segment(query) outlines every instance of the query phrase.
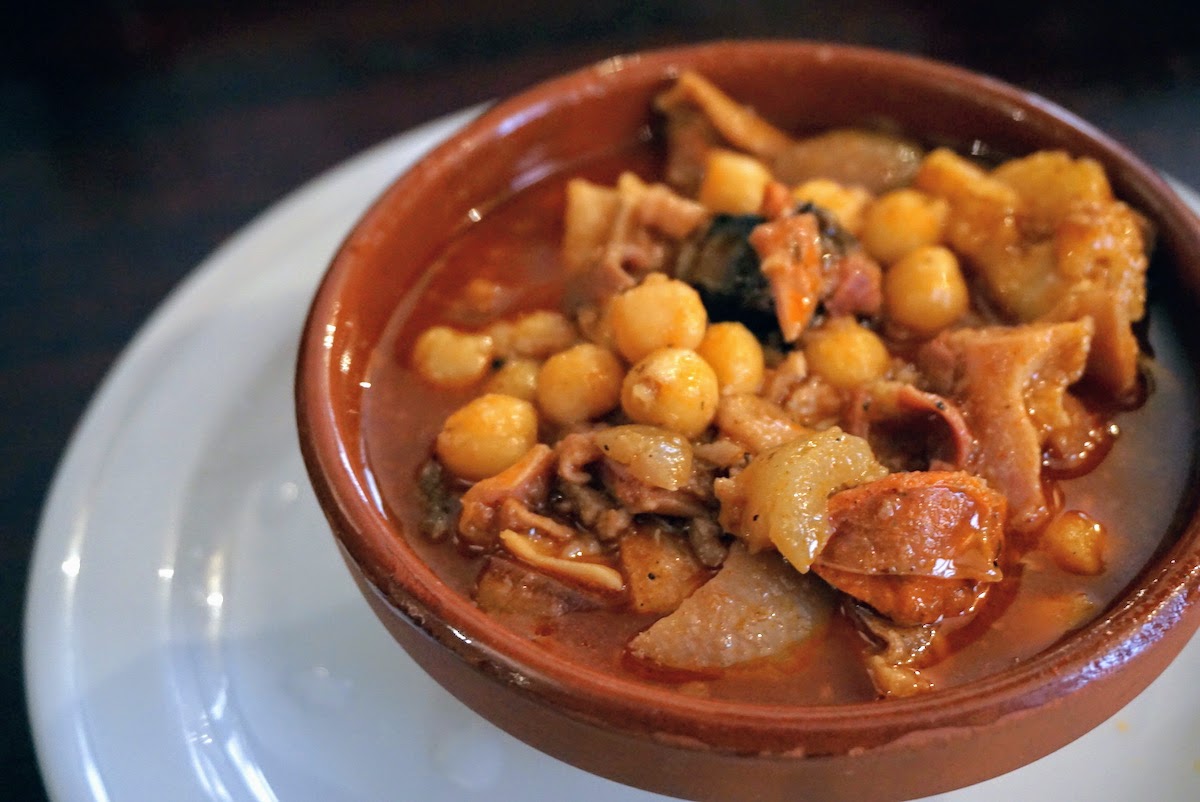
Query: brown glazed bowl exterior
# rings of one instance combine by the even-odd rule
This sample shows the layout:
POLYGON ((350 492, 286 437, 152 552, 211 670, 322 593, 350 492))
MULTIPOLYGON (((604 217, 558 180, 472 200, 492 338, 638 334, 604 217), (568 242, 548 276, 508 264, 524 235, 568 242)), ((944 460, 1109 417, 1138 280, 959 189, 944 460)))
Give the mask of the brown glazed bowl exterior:
POLYGON ((962 787, 1022 766, 1072 741, 1118 711, 1161 672, 1200 624, 1200 525, 1194 506, 1181 516, 1173 539, 1126 593, 1093 623, 1029 662, 972 684, 903 700, 822 707, 779 706, 699 699, 604 673, 548 653, 497 624, 442 581, 413 551, 399 522, 375 501, 360 432, 364 371, 388 319, 433 259, 478 210, 548 170, 628 142, 644 132, 653 98, 683 67, 697 70, 789 131, 887 120, 929 142, 969 147, 976 139, 1012 156, 1040 148, 1061 148, 1103 163, 1118 195, 1154 220, 1184 308, 1195 309, 1200 286, 1200 223, 1157 174, 1102 134, 1046 100, 993 80, 925 60, 867 49, 792 41, 712 43, 616 58, 541 85, 495 106, 413 167, 382 195, 345 241, 317 292, 302 338, 296 387, 300 442, 312 482, 351 572, 377 616, 413 658, 446 689, 490 721, 546 753, 596 774, 661 793, 695 799, 905 799, 962 787))

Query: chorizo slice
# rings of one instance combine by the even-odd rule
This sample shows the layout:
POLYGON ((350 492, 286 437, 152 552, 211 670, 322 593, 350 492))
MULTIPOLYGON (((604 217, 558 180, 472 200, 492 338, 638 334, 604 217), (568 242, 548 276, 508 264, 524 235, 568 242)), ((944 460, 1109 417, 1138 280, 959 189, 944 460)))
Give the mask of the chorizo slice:
POLYGON ((894 474, 830 495, 827 508, 832 535, 813 565, 813 570, 831 585, 866 604, 893 621, 904 625, 927 624, 973 609, 985 587, 1003 578, 998 562, 1003 547, 1006 499, 979 478, 963 472, 933 471, 894 474))
POLYGON ((810 214, 799 214, 760 224, 750 233, 749 242, 759 256, 762 272, 769 282, 780 330, 785 341, 795 342, 807 327, 815 313, 822 289, 822 251, 820 233, 816 217, 810 214))

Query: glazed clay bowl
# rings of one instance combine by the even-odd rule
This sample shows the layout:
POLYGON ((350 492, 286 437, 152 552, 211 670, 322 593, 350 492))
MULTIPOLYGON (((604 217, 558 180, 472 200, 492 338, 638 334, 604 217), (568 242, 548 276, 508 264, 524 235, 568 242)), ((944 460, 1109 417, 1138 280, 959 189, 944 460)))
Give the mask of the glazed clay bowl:
POLYGON ((1155 558, 1096 620, 1020 666, 966 685, 887 702, 809 707, 741 703, 692 697, 573 663, 496 624, 423 562, 408 539, 417 535, 377 499, 360 425, 367 365, 393 313, 437 255, 478 210, 550 170, 628 143, 643 135, 654 95, 684 68, 696 69, 787 131, 886 121, 926 141, 968 149, 977 138, 1009 155, 1055 147, 1102 162, 1118 195, 1154 221, 1172 295, 1184 309, 1194 309, 1200 280, 1200 223, 1157 174, 1098 131, 1037 96, 951 67, 885 52, 804 42, 724 42, 616 58, 544 84, 495 106, 418 163, 383 194, 347 238, 319 287, 303 334, 296 386, 300 443, 312 482, 351 573, 380 621, 431 676, 479 714, 544 752, 596 774, 657 792, 694 799, 905 799, 962 787, 1017 768, 1059 748, 1108 718, 1147 686, 1181 649, 1200 623, 1200 517, 1186 499, 1155 558))

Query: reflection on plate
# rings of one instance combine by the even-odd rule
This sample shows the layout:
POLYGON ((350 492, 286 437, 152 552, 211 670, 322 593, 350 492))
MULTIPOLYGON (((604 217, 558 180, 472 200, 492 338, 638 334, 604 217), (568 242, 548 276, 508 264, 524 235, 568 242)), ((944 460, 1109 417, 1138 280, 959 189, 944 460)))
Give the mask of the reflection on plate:
MULTIPOLYGON (((257 800, 504 799, 640 800, 663 799, 576 770, 531 749, 477 717, 425 676, 379 626, 347 574, 307 482, 294 434, 291 382, 298 333, 313 287, 343 235, 386 183, 475 112, 471 109, 389 141, 300 189, 214 254, 169 299, 130 346, 95 398, 58 472, 38 535, 26 620, 26 678, 38 752, 50 792, 56 800, 257 800)), ((1150 689, 1108 722, 1058 753, 1003 777, 937 798, 947 800, 1200 799, 1200 642, 1199 637, 1150 689)))

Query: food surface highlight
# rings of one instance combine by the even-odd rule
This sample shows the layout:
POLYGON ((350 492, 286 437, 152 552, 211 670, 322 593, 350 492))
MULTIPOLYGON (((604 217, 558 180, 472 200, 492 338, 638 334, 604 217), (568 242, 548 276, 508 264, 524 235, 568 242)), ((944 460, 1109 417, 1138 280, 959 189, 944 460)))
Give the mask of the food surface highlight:
POLYGON ((886 132, 845 127, 800 137, 780 130, 698 74, 685 72, 654 101, 654 139, 539 182, 496 206, 452 244, 435 269, 455 279, 430 285, 377 354, 367 404, 369 449, 392 506, 415 522, 420 549, 437 570, 503 624, 552 649, 683 693, 774 702, 835 703, 912 695, 977 679, 1037 653, 1097 615, 1138 567, 1111 562, 1147 558, 1156 544, 1123 544, 1121 529, 1071 493, 1072 482, 1104 465, 1121 416, 1145 402, 1148 385, 1139 337, 1153 232, 1144 217, 1115 197, 1100 163, 1054 150, 986 160, 886 132), (420 408, 395 409, 386 389, 408 383, 424 393, 420 408))

